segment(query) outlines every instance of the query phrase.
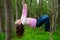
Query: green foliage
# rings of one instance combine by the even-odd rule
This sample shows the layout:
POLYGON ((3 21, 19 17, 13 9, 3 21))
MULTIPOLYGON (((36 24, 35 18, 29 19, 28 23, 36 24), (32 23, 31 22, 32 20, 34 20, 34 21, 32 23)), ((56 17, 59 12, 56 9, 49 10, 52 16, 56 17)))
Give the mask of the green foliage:
MULTIPOLYGON (((48 32, 43 31, 44 29, 42 31, 38 29, 40 28, 36 28, 36 31, 34 33, 34 29, 30 28, 29 26, 25 26, 25 32, 23 36, 24 37, 18 38, 17 39, 15 32, 11 34, 13 34, 12 37, 13 35, 12 40, 49 40, 50 36, 50 33, 48 32)), ((42 13, 45 14, 46 12, 46 15, 49 11, 49 8, 46 6, 49 5, 50 7, 50 0, 48 0, 49 2, 47 5, 46 1, 47 0, 43 0, 41 3, 43 4, 41 6, 40 2, 37 6, 36 1, 37 0, 32 0, 32 3, 31 0, 25 0, 27 1, 28 9, 28 13, 29 17, 36 17, 34 15, 38 16, 39 15, 40 15, 42 9, 42 13), (30 4, 31 4, 31 5, 30 6, 30 4)), ((18 0, 18 11, 19 19, 22 13, 22 3, 21 5, 22 0, 18 0)), ((12 0, 13 13, 14 19, 16 18, 16 0, 12 0)), ((58 33, 54 32, 53 35, 53 39, 56 40, 60 40, 60 33, 58 33)), ((0 33, 0 40, 5 40, 5 33, 0 33)), ((2 1, 3 0, 0 0, 0 9, 4 8, 1 6, 3 6, 2 1)), ((57 31, 60 32, 60 27, 58 25, 57 31)))
POLYGON ((28 7, 28 11, 29 17, 35 17, 35 14, 38 18, 41 14, 40 14, 42 10, 42 14, 48 14, 49 10, 49 8, 47 6, 49 3, 46 2, 46 0, 40 1, 42 2, 38 4, 37 5, 36 0, 32 0, 32 3, 31 0, 27 0, 28 7), (31 5, 30 6, 30 4, 31 4, 31 5))
POLYGON ((0 0, 0 12, 3 8, 3 2, 4 1, 0 0))
POLYGON ((42 9, 43 13, 48 13, 49 11, 47 4, 48 6, 48 4, 46 0, 44 0, 43 3, 42 9))
MULTIPOLYGON (((34 33, 34 29, 30 28, 29 26, 25 26, 25 32, 23 37, 22 38, 18 38, 16 37, 11 40, 49 40, 50 36, 50 33, 48 32, 42 31, 44 30, 39 30, 39 28, 36 28, 36 29, 34 33)), ((60 35, 58 33, 54 32, 53 35, 53 39, 56 40, 60 40, 59 36, 60 38, 60 35)))
MULTIPOLYGON (((37 4, 36 0, 26 0, 28 7, 28 16, 30 17, 34 17, 38 16, 36 17, 40 16, 41 11, 42 9, 42 14, 48 13, 49 11, 47 10, 49 10, 47 6, 45 6, 49 4, 46 3, 46 0, 41 1, 42 5, 40 4, 41 3, 37 4)), ((22 0, 18 0, 18 15, 20 19, 22 12, 22 3, 21 5, 22 0)), ((13 0, 12 3, 13 9, 14 17, 15 19, 16 13, 16 0, 13 0)))
POLYGON ((0 33, 0 40, 5 40, 5 34, 4 33, 0 33))
MULTIPOLYGON (((44 29, 40 30, 38 29, 40 28, 36 28, 35 32, 34 33, 34 29, 29 27, 30 26, 25 26, 25 31, 24 35, 20 38, 19 38, 16 36, 15 35, 17 34, 13 33, 12 37, 13 35, 12 40, 49 40, 50 36, 50 33, 49 32, 45 32, 44 29)), ((60 33, 53 32, 53 39, 56 40, 60 40, 60 33)), ((0 38, 1 40, 5 40, 5 34, 4 33, 0 33, 0 38)), ((43 28, 44 28, 44 27, 43 26, 43 28)))

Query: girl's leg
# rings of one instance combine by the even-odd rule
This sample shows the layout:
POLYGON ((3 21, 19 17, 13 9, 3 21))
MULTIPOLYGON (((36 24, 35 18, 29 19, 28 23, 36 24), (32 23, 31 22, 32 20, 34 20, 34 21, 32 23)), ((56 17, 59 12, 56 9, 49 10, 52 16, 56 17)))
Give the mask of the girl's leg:
POLYGON ((50 29, 50 27, 49 16, 45 15, 43 16, 42 16, 36 20, 39 22, 37 22, 38 26, 40 26, 45 23, 45 31, 49 31, 50 29))
POLYGON ((49 17, 47 17, 45 23, 45 31, 50 31, 50 26, 49 17))

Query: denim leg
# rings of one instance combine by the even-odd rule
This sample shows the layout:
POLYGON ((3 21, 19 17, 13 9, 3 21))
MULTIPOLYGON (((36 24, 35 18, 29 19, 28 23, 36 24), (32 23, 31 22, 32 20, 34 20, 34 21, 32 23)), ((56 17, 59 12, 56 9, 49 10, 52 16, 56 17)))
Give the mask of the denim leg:
POLYGON ((50 30, 50 26, 49 17, 48 15, 43 15, 45 16, 41 16, 38 20, 38 24, 37 22, 38 26, 40 26, 45 23, 45 31, 49 31, 50 30))
POLYGON ((50 31, 50 26, 49 17, 47 17, 45 23, 45 31, 50 31))

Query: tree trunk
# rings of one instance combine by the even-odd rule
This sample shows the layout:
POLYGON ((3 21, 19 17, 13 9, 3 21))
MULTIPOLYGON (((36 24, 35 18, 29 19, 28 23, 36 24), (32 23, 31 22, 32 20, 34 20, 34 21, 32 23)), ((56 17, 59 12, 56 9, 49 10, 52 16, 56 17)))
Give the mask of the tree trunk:
POLYGON ((4 31, 4 27, 3 23, 4 25, 3 20, 3 1, 1 1, 0 10, 0 32, 4 32, 5 30, 4 31))
POLYGON ((2 29, 2 13, 0 9, 0 34, 3 30, 2 29))
MULTIPOLYGON (((54 13, 51 13, 52 15, 51 14, 52 18, 52 24, 50 28, 50 40, 53 40, 52 36, 54 24, 54 13)), ((51 10, 52 8, 51 12, 53 10, 54 12, 53 6, 54 8, 53 1, 54 0, 51 0, 51 10)))
POLYGON ((4 0, 4 3, 5 13, 6 25, 6 39, 4 40, 11 40, 11 31, 12 27, 11 29, 12 25, 12 9, 11 0, 4 0))
POLYGON ((18 0, 16 0, 16 21, 18 18, 18 0))
POLYGON ((5 32, 4 27, 3 18, 2 11, 0 11, 0 32, 5 32))
POLYGON ((56 27, 57 27, 57 18, 58 18, 58 0, 55 0, 55 8, 54 9, 55 9, 54 12, 55 13, 55 20, 54 20, 54 31, 56 31, 56 27), (56 9, 57 9, 57 10, 56 9), (56 11, 55 11, 56 10, 56 11))
MULTIPOLYGON (((14 8, 13 4, 13 0, 12 3, 12 25, 15 32, 15 27, 14 16, 14 11, 13 6, 14 8)), ((12 29, 12 31, 13 31, 13 30, 12 29)))
POLYGON ((43 6, 42 0, 40 0, 40 10, 41 8, 40 16, 42 16, 42 4, 43 6))

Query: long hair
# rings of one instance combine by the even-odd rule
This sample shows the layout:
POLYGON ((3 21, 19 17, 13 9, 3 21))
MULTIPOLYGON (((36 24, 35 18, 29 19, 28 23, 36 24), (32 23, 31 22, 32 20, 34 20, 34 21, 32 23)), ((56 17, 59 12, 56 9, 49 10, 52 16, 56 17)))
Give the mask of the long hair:
POLYGON ((16 35, 19 37, 23 36, 24 30, 24 25, 22 23, 21 25, 17 25, 16 30, 16 35))

